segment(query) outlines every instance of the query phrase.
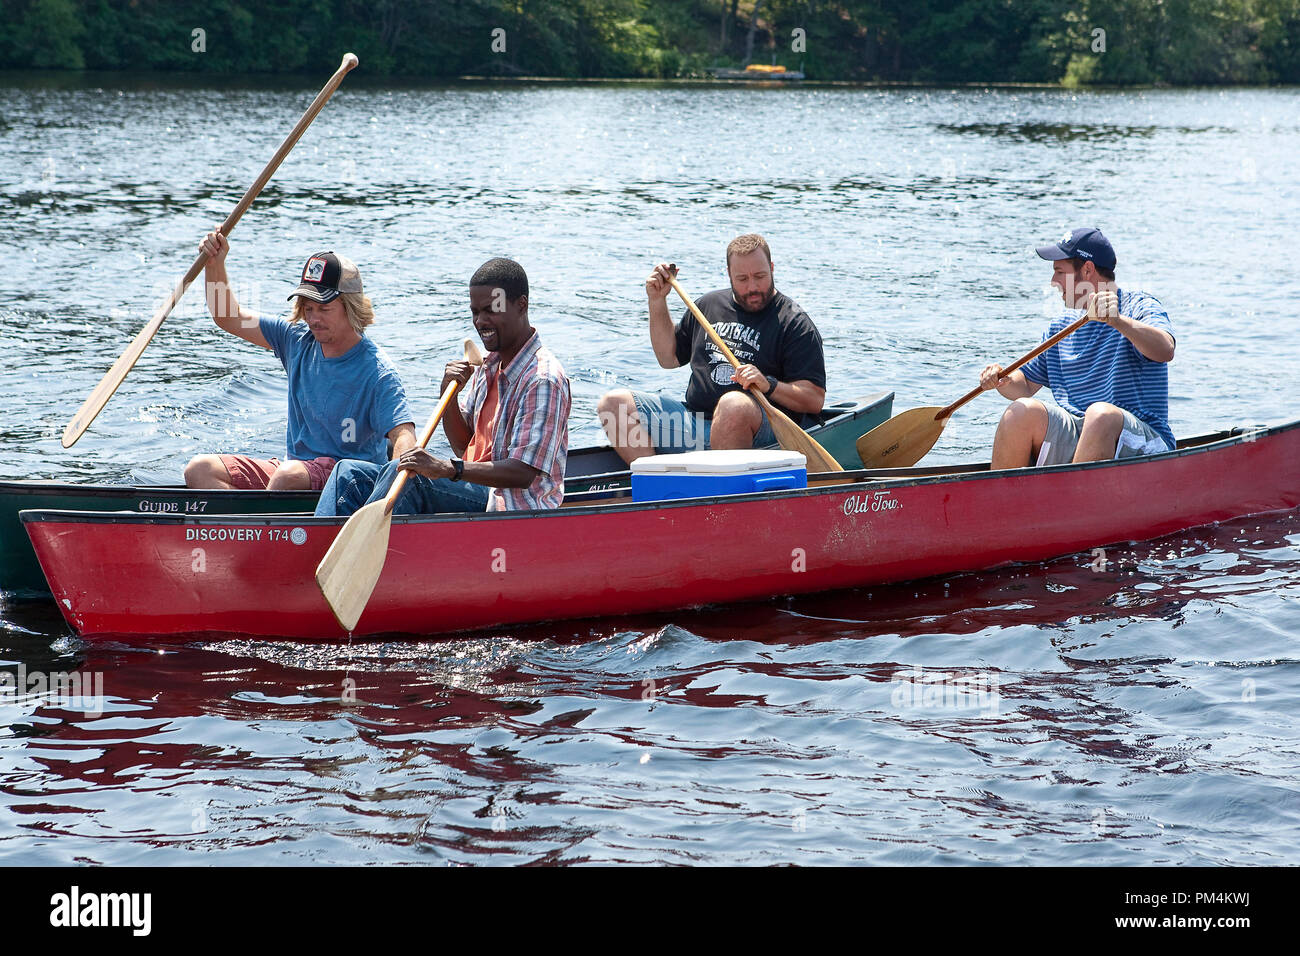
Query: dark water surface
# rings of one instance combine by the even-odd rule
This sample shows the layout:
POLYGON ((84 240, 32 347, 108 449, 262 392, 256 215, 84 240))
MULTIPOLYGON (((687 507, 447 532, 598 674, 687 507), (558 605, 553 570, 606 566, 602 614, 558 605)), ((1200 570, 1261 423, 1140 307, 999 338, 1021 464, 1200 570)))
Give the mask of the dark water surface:
MULTIPOLYGON (((8 672, 100 675, 103 700, 0 693, 0 863, 614 862, 795 863, 1295 863, 1300 855, 1300 525, 1292 515, 1250 519, 1042 565, 751 606, 523 628, 446 640, 323 647, 230 641, 173 648, 85 646, 71 637, 53 605, 0 603, 0 662, 8 672)), ((1173 426, 1178 435, 1297 416, 1293 238, 1300 221, 1300 92, 1292 89, 1107 93, 827 89, 765 90, 603 85, 375 89, 356 84, 339 92, 235 231, 229 268, 248 305, 280 311, 306 254, 330 247, 357 260, 381 320, 372 333, 401 366, 419 418, 433 407, 440 370, 469 329, 464 282, 484 258, 510 254, 529 270, 533 319, 574 380, 574 444, 596 443, 595 400, 614 385, 684 389, 684 373, 655 367, 645 334, 643 278, 655 260, 674 260, 694 293, 723 285, 722 247, 737 232, 760 230, 772 241, 779 286, 805 306, 825 335, 832 396, 896 389, 898 408, 951 402, 973 385, 981 366, 1026 352, 1057 307, 1032 248, 1076 224, 1100 224, 1117 245, 1121 286, 1146 288, 1166 302, 1180 340, 1170 377, 1173 426)), ((315 91, 281 84, 222 86, 112 77, 72 83, 0 75, 0 478, 168 481, 200 450, 282 451, 283 375, 274 359, 218 331, 192 290, 88 434, 69 452, 57 443, 64 424, 269 157, 315 91)), ((1002 399, 986 395, 959 412, 930 460, 985 458, 1002 399)), ((1006 533, 1033 535, 1008 502, 1006 533)))

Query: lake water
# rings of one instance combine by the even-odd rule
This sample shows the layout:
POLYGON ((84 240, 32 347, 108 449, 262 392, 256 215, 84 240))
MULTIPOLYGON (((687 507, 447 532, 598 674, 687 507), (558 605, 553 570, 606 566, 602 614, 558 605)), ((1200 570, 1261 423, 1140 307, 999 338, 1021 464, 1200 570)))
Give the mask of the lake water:
MULTIPOLYGON (((1295 515, 1238 521, 1091 556, 893 587, 659 616, 510 629, 440 641, 317 647, 271 642, 198 643, 176 649, 83 646, 48 603, 0 603, 0 658, 9 672, 101 674, 104 704, 0 694, 0 863, 520 863, 525 862, 1294 864, 1300 845, 1300 526, 1295 515)), ((724 285, 723 246, 737 233, 760 230, 772 244, 778 286, 804 306, 824 333, 832 398, 895 389, 897 409, 950 402, 975 385, 980 367, 1025 353, 1060 306, 1032 249, 1078 224, 1100 225, 1117 246, 1120 286, 1146 288, 1167 305, 1179 340, 1170 375, 1172 425, 1178 435, 1296 417, 1299 356, 1289 241, 1300 222, 1300 90, 1103 92, 540 84, 379 88, 354 78, 334 98, 233 233, 229 268, 248 305, 279 312, 308 253, 333 248, 357 261, 380 318, 372 333, 401 367, 419 419, 434 407, 442 367, 470 331, 465 281, 491 255, 515 256, 531 276, 531 317, 574 381, 573 444, 597 443, 596 398, 615 385, 684 390, 685 372, 658 369, 646 340, 643 278, 656 260, 673 260, 694 294, 724 285)), ((225 449, 274 455, 283 449, 284 376, 274 358, 217 331, 192 289, 86 436, 69 452, 57 442, 64 424, 191 261, 201 234, 228 213, 315 92, 295 83, 0 75, 0 356, 0 478, 175 481, 191 454, 225 449)), ((993 394, 959 411, 929 461, 985 459, 1003 400, 993 394)), ((1008 508, 1006 533, 1033 535, 1008 508)))

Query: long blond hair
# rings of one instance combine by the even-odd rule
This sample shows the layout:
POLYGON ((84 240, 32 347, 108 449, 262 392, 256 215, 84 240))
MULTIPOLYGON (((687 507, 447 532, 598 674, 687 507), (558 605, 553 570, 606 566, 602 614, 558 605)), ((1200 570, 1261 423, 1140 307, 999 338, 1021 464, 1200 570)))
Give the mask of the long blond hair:
MULTIPOLYGON (((363 334, 366 327, 372 325, 376 319, 371 301, 368 296, 363 293, 350 293, 342 292, 339 296, 351 326, 358 334, 363 334)), ((289 322, 296 322, 303 319, 303 296, 296 296, 289 322)))

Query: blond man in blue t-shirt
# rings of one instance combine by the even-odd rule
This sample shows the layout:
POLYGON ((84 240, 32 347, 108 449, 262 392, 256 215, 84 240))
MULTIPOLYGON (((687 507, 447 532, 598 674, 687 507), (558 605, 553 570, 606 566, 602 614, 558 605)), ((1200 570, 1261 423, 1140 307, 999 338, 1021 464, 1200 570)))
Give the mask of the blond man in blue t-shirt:
POLYGON ((290 320, 260 317, 241 306, 230 287, 225 264, 230 242, 217 229, 207 235, 199 246, 206 255, 205 280, 209 310, 218 327, 251 343, 273 351, 286 370, 289 385, 285 460, 240 454, 202 454, 190 460, 183 475, 189 488, 251 490, 321 490, 339 459, 362 459, 382 464, 416 445, 414 425, 400 377, 383 351, 364 334, 375 317, 355 264, 331 251, 314 254, 305 263, 296 288, 288 298, 295 303, 290 320))
POLYGON ((981 374, 981 387, 997 390, 1013 403, 1004 413, 995 434, 991 468, 999 469, 1103 460, 1164 452, 1176 446, 1168 421, 1168 364, 1174 357, 1175 341, 1168 315, 1155 296, 1118 289, 1115 279, 1116 256, 1109 240, 1096 228, 1081 228, 1056 243, 1037 248, 1039 257, 1053 262, 1053 280, 1069 310, 1045 331, 1044 340, 1065 328, 1091 308, 1095 319, 1015 372, 1004 376, 1001 365, 987 365, 981 374), (1045 384, 1056 402, 1048 404, 1032 397, 1045 384))

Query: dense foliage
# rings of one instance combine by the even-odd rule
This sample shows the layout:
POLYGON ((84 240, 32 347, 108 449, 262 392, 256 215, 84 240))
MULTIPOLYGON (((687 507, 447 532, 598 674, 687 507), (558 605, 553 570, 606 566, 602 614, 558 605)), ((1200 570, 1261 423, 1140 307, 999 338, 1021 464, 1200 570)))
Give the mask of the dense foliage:
POLYGON ((328 72, 345 48, 358 53, 368 74, 449 77, 464 75, 545 75, 567 77, 654 77, 702 75, 707 66, 778 62, 818 79, 948 82, 1020 81, 1111 84, 1300 82, 1300 0, 432 0, 267 0, 0 0, 0 68, 127 69, 210 72, 328 72))

